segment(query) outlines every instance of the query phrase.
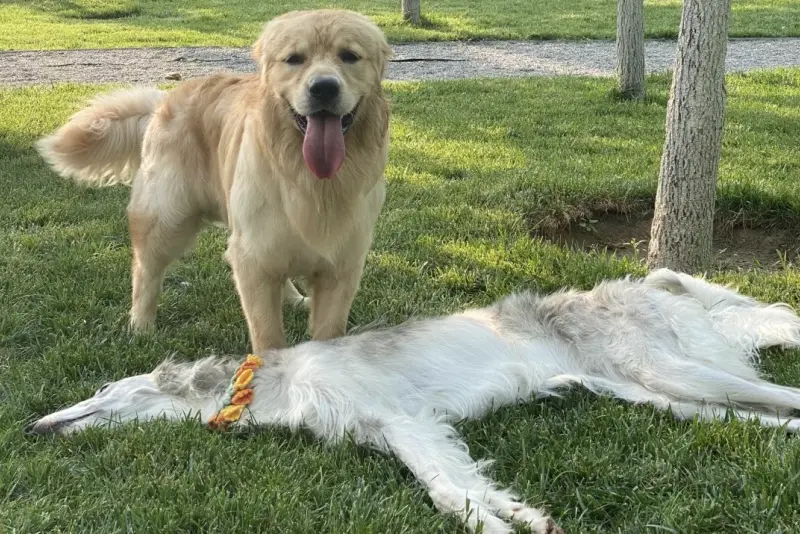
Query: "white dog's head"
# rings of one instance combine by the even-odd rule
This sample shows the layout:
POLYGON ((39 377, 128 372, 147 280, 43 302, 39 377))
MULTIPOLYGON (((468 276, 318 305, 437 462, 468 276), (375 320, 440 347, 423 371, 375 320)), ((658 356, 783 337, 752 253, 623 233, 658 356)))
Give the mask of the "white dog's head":
POLYGON ((162 418, 171 420, 200 415, 204 419, 210 417, 217 408, 236 366, 235 361, 207 358, 193 363, 177 363, 169 360, 161 364, 152 373, 134 376, 103 385, 92 397, 72 406, 50 414, 33 423, 27 430, 32 433, 41 434, 56 433, 65 435, 93 426, 115 426, 132 421, 147 421, 162 418))

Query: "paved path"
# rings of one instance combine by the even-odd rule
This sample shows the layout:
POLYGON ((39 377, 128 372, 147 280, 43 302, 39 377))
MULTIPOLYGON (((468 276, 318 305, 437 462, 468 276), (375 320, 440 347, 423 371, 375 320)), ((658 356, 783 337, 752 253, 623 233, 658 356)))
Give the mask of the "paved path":
MULTIPOLYGON (((613 76, 615 65, 615 46, 614 41, 499 41, 426 43, 394 45, 395 57, 390 65, 388 78, 392 80, 421 80, 487 77, 543 76, 560 74, 602 76, 613 76)), ((149 83, 163 81, 168 74, 178 73, 183 79, 220 71, 247 72, 255 69, 247 48, 198 47, 194 48, 85 50, 0 52, 0 85, 15 86, 64 82, 108 82, 149 83)), ((726 66, 729 71, 741 71, 784 66, 800 66, 800 38, 780 38, 776 39, 730 39, 726 66)), ((676 50, 675 41, 649 40, 646 45, 646 64, 649 73, 672 69, 676 50)))

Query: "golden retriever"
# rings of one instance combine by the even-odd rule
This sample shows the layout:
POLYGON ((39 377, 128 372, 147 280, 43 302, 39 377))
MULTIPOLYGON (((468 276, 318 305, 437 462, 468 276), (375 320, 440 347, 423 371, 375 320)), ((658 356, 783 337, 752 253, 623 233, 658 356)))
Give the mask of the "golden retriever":
POLYGON ((282 299, 310 305, 311 337, 321 340, 344 335, 350 307, 357 291, 375 224, 385 199, 384 171, 387 159, 389 110, 381 86, 391 50, 381 30, 362 15, 342 10, 292 11, 268 22, 252 50, 260 71, 249 76, 219 75, 188 81, 168 92, 150 88, 135 88, 103 96, 75 115, 54 134, 37 142, 39 153, 62 175, 93 186, 127 183, 133 188, 127 211, 133 251, 131 325, 135 330, 154 327, 158 299, 167 267, 190 247, 205 222, 223 223, 231 230, 226 253, 244 311, 254 352, 286 345, 282 315, 282 299), (296 290, 290 278, 302 276, 309 281, 310 303, 296 290))

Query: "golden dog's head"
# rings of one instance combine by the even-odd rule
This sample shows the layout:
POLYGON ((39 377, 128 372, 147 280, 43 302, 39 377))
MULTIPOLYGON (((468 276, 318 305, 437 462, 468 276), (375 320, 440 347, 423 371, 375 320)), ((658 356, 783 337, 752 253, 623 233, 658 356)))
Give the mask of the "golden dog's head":
POLYGON ((268 22, 253 49, 253 57, 259 64, 262 78, 272 95, 285 105, 286 111, 303 137, 303 155, 311 171, 320 178, 332 177, 343 163, 345 147, 344 135, 359 122, 359 114, 367 112, 362 105, 366 99, 381 95, 381 84, 391 51, 381 30, 364 16, 353 12, 341 10, 293 11, 268 22))

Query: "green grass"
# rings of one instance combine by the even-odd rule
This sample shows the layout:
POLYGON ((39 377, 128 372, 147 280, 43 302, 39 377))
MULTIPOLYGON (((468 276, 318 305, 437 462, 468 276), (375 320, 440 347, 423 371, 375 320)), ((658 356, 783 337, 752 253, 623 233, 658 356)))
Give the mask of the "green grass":
MULTIPOLYGON (((342 2, 297 1, 275 0, 264 2, 241 0, 48 0, 4 0, 0 9, 0 49, 40 49, 174 46, 185 45, 247 46, 251 44, 265 21, 285 11, 332 6, 354 9, 369 15, 383 28, 392 41, 409 41, 481 39, 550 39, 615 38, 616 0, 422 0, 422 7, 425 24, 418 29, 402 22, 398 0, 353 0, 342 2)), ((730 34, 737 37, 774 36, 800 36, 800 4, 795 0, 734 0, 730 34)), ((676 37, 680 15, 680 0, 645 0, 646 33, 650 37, 676 37)))
MULTIPOLYGON (((0 532, 281 532, 380 533, 463 532, 456 520, 440 517, 399 462, 349 445, 326 447, 308 437, 271 429, 240 435, 214 435, 195 423, 131 426, 115 431, 93 430, 69 440, 23 437, 21 430, 28 420, 90 395, 101 382, 151 370, 168 352, 189 358, 208 353, 243 353, 247 348, 246 327, 224 259, 225 233, 211 230, 203 234, 195 251, 169 273, 159 311, 160 327, 150 336, 132 337, 123 329, 129 304, 129 246, 124 212, 126 189, 85 190, 55 177, 30 149, 33 139, 59 125, 97 86, 0 90, 0 326, 0 532)), ((528 235, 537 223, 558 224, 595 210, 638 210, 653 199, 662 142, 668 79, 651 77, 649 102, 631 105, 613 99, 611 79, 554 79, 389 85, 394 111, 388 197, 350 322, 360 325, 382 317, 390 323, 485 303, 522 286, 548 292, 566 284, 587 288, 600 279, 644 271, 636 262, 562 249, 528 235)), ((461 425, 474 456, 497 458, 492 476, 552 511, 567 532, 794 532, 800 522, 800 441, 750 424, 683 424, 652 410, 576 392, 568 396, 501 410, 483 421, 461 425)), ((729 111, 721 169, 720 218, 797 225, 800 220, 800 69, 729 77, 729 111)), ((715 280, 738 283, 748 295, 800 305, 800 271, 789 265, 775 272, 716 272, 715 280)), ((779 383, 800 385, 800 360, 796 353, 768 352, 762 366, 779 383)), ((287 310, 287 328, 292 342, 305 338, 305 313, 287 310)))

